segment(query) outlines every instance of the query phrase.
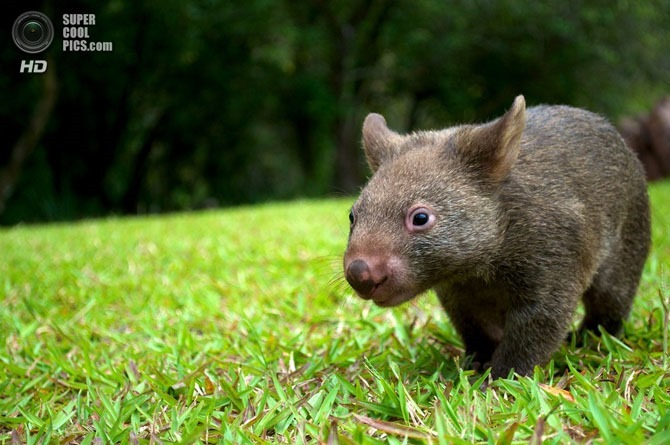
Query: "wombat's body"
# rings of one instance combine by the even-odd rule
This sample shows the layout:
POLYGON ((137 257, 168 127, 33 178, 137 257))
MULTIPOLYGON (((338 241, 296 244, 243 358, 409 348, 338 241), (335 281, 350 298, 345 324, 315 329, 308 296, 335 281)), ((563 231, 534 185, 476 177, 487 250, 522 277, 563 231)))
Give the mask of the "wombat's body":
POLYGON ((493 378, 507 375, 512 370, 527 375, 535 365, 546 361, 567 335, 579 299, 583 300, 586 313, 581 329, 597 330, 598 325, 617 335, 630 310, 649 247, 650 234, 648 201, 644 176, 640 163, 608 121, 590 112, 563 106, 543 106, 527 109, 520 95, 508 113, 491 123, 401 136, 388 129, 382 116, 372 114, 366 119, 363 131, 365 152, 374 174, 351 210, 352 226, 344 262, 346 278, 360 296, 384 307, 399 304, 433 287, 475 363, 491 366, 493 378))

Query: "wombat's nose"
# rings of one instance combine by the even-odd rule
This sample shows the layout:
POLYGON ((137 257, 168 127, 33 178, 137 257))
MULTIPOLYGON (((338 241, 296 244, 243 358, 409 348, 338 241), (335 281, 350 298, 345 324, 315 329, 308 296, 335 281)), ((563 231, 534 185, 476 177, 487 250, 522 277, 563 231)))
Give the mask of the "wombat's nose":
POLYGON ((368 299, 372 297, 372 294, 378 285, 384 281, 386 277, 384 277, 377 282, 375 280, 367 262, 360 259, 358 259, 351 262, 348 266, 346 272, 346 279, 355 291, 363 298, 368 299))

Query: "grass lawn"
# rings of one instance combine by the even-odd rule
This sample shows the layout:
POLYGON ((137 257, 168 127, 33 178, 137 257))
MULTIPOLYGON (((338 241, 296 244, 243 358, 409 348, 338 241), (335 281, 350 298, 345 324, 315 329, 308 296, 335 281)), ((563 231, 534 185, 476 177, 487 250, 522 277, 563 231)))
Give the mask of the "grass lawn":
POLYGON ((670 299, 670 181, 651 186, 654 215, 654 244, 633 311, 621 341, 607 336, 582 348, 564 346, 530 378, 496 380, 485 392, 478 389, 484 377, 459 368, 463 345, 432 294, 393 310, 378 308, 353 296, 341 275, 341 256, 347 239, 349 200, 309 201, 159 217, 91 221, 62 225, 20 227, 0 230, 0 443, 326 443, 330 444, 423 443, 594 443, 670 444, 670 381, 667 334, 670 299))

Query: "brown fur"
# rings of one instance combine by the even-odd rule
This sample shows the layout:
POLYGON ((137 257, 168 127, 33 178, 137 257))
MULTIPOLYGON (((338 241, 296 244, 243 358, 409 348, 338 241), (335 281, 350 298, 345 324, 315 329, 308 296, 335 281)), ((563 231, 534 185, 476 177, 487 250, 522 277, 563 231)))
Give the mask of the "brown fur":
POLYGON ((463 339, 467 353, 477 363, 492 367, 492 377, 507 376, 511 369, 523 375, 548 359, 565 337, 580 297, 587 311, 581 329, 597 330, 598 325, 617 335, 630 310, 650 244, 649 210, 644 174, 640 163, 608 121, 590 112, 565 106, 540 106, 527 109, 521 95, 503 117, 483 125, 469 125, 402 136, 388 129, 382 116, 371 113, 363 126, 364 147, 373 175, 352 208, 352 225, 344 261, 345 276, 358 295, 381 306, 394 306, 432 288, 463 339))

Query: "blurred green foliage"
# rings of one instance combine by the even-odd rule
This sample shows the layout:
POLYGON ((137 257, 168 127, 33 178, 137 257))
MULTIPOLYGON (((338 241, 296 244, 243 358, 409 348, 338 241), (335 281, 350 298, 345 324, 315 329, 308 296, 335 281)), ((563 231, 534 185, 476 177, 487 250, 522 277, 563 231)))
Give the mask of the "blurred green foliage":
MULTIPOLYGON (((355 191, 367 174, 359 146, 360 123, 369 110, 386 114, 391 126, 401 131, 493 118, 511 104, 514 95, 524 93, 528 103, 565 103, 592 109, 614 119, 643 110, 670 89, 670 0, 630 1, 612 0, 524 2, 512 0, 372 0, 368 1, 208 0, 76 0, 68 2, 42 1, 8 5, 0 35, 9 36, 12 22, 24 10, 37 9, 52 17, 57 35, 46 54, 58 83, 58 98, 41 140, 25 164, 0 220, 3 225, 24 221, 68 219, 112 213, 148 213, 355 191), (61 51, 62 13, 95 13, 97 23, 90 28, 91 41, 112 41, 113 52, 86 53, 61 51)), ((7 37, 0 53, 3 68, 0 72, 0 118, 4 124, 0 168, 11 159, 12 147, 26 130, 27 122, 43 90, 41 76, 17 73, 22 55, 7 37)))

